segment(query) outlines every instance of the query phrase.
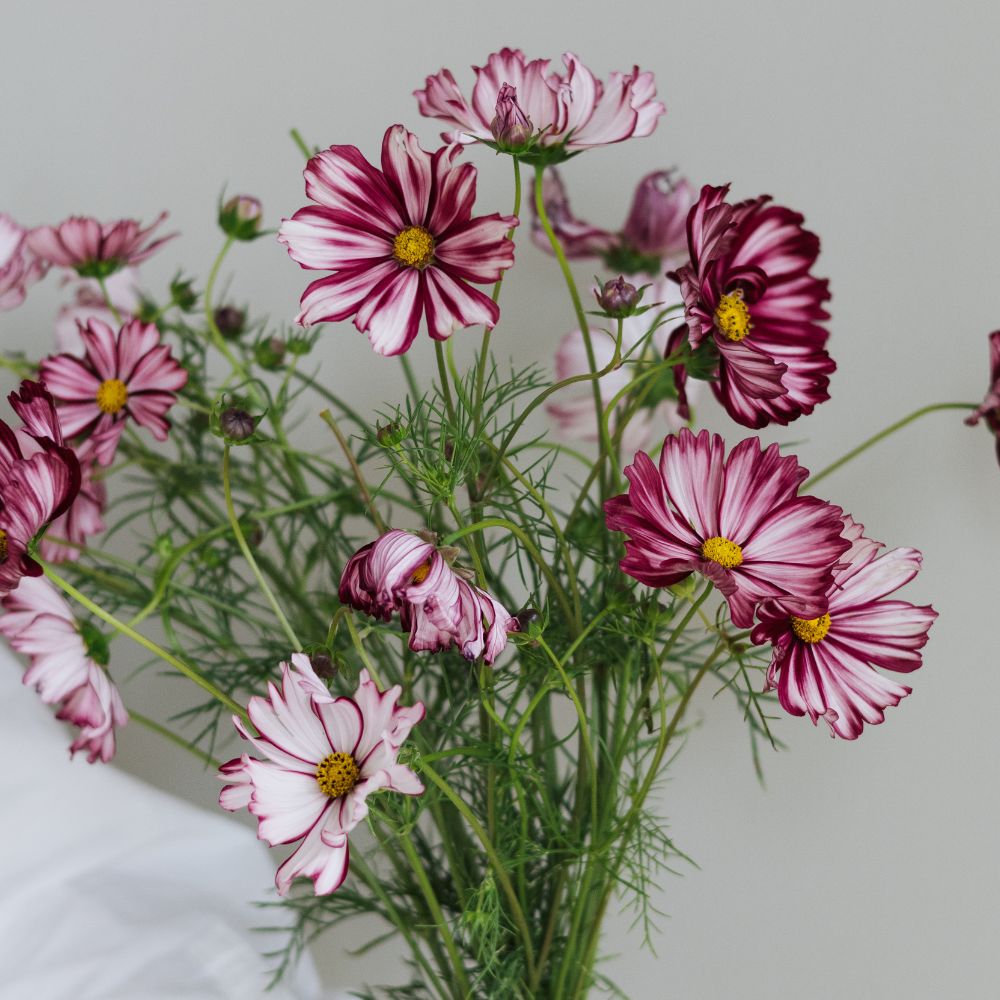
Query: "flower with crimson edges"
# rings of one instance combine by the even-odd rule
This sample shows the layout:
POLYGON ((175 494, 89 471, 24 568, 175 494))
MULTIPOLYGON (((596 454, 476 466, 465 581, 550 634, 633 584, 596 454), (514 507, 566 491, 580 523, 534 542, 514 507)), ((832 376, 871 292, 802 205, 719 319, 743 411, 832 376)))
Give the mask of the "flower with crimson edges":
POLYGON ((498 215, 472 217, 476 183, 476 167, 455 162, 462 148, 453 144, 428 154, 402 125, 393 125, 384 133, 380 171, 369 163, 355 146, 332 146, 313 157, 305 168, 306 194, 315 202, 282 221, 278 238, 302 268, 334 272, 311 283, 302 295, 298 322, 304 326, 353 318, 357 330, 367 334, 373 348, 381 355, 398 355, 409 349, 425 316, 430 337, 446 341, 456 329, 482 324, 493 328, 500 318, 497 303, 469 283, 493 284, 514 261, 514 247, 506 232, 518 224, 517 218, 498 215))
POLYGON ((781 456, 776 443, 764 450, 758 438, 743 439, 726 458, 723 438, 703 430, 697 437, 686 428, 664 440, 658 468, 642 450, 635 455, 634 464, 625 468, 630 491, 605 502, 606 526, 626 533, 626 555, 619 565, 623 572, 652 587, 667 587, 697 571, 711 581, 728 602, 732 621, 739 628, 751 628, 756 605, 769 598, 786 612, 807 620, 825 614, 834 565, 851 543, 843 537, 842 509, 812 496, 797 496, 798 487, 809 474, 792 456, 781 456))
POLYGON ((127 418, 149 429, 159 441, 166 440, 170 425, 165 415, 175 402, 176 394, 187 382, 187 371, 172 357, 170 347, 161 343, 160 330, 153 324, 145 324, 137 319, 128 320, 116 334, 111 327, 97 319, 92 319, 79 331, 86 351, 81 359, 68 354, 50 355, 40 363, 40 375, 57 401, 60 424, 67 438, 88 434, 94 438, 96 459, 103 466, 112 461, 127 418))
POLYGON ((819 237, 802 227, 803 217, 763 196, 733 205, 725 201, 729 188, 705 186, 686 223, 690 261, 671 275, 679 282, 685 301, 690 345, 715 352, 717 359, 713 390, 734 421, 756 429, 773 422, 785 425, 828 399, 829 376, 837 367, 824 349, 829 333, 821 324, 830 317, 822 305, 830 298, 827 281, 810 274, 820 249, 819 237))
POLYGON ((859 736, 865 724, 875 725, 883 722, 885 708, 897 705, 912 689, 881 674, 875 667, 906 673, 918 669, 922 662, 919 650, 927 643, 928 631, 938 614, 929 606, 919 606, 887 597, 915 577, 923 559, 915 549, 898 548, 880 554, 883 544, 864 537, 863 527, 847 516, 845 533, 853 545, 839 560, 828 593, 828 612, 809 620, 792 616, 769 600, 762 603, 757 612, 760 621, 750 635, 754 644, 772 643, 774 652, 767 676, 767 690, 777 689, 781 707, 797 716, 808 715, 814 724, 821 718, 829 724, 831 735, 852 741, 859 736))
POLYGON ((997 458, 1000 463, 1000 331, 994 331, 989 336, 990 368, 990 385, 982 404, 965 420, 966 424, 973 426, 979 423, 980 419, 984 420, 987 427, 995 436, 997 458))
POLYGON ((666 108, 656 98, 654 75, 634 67, 629 73, 612 72, 606 84, 596 79, 572 52, 563 53, 564 74, 549 70, 549 59, 528 61, 519 49, 505 48, 488 56, 485 67, 473 67, 476 78, 469 103, 448 68, 426 78, 425 87, 414 92, 421 115, 442 120, 454 129, 441 135, 447 142, 493 141, 492 125, 504 86, 515 89, 522 112, 536 130, 536 146, 548 152, 549 161, 590 148, 651 134, 666 108))
POLYGON ((269 682, 267 697, 252 697, 247 712, 259 735, 253 737, 237 716, 233 720, 239 732, 259 753, 261 760, 245 753, 221 766, 220 777, 227 782, 218 803, 230 812, 245 807, 258 819, 258 837, 272 846, 300 842, 296 850, 276 871, 277 892, 284 896, 297 876, 312 878, 316 896, 336 891, 346 878, 349 862, 348 833, 368 815, 367 796, 383 789, 418 796, 425 789, 413 771, 397 761, 399 750, 414 725, 424 717, 424 706, 419 702, 411 707, 399 707, 400 686, 381 692, 365 670, 361 670, 359 687, 353 697, 333 697, 314 672, 307 655, 298 652, 282 665, 282 689, 269 682))
POLYGON ((517 620, 493 597, 470 582, 451 566, 446 555, 433 544, 407 531, 392 529, 354 554, 343 571, 338 593, 342 602, 373 617, 386 621, 395 613, 399 613, 401 626, 410 633, 409 646, 414 651, 440 652, 456 645, 464 657, 471 661, 481 657, 491 665, 506 646, 508 633, 520 630, 517 620))
POLYGON ((15 308, 23 302, 28 287, 45 275, 48 265, 37 257, 28 247, 26 239, 27 231, 6 214, 0 212, 0 310, 7 310, 15 308))
POLYGON ((103 479, 96 475, 96 439, 90 438, 75 450, 80 466, 81 476, 79 491, 67 510, 51 521, 48 530, 39 543, 39 551, 44 560, 53 563, 79 560, 88 538, 105 530, 103 514, 107 501, 107 492, 103 479))
POLYGON ((110 761, 116 751, 116 730, 127 724, 128 716, 117 688, 104 669, 107 662, 107 641, 101 633, 88 623, 76 620, 66 601, 46 579, 28 579, 22 581, 17 591, 1 598, 4 612, 0 617, 0 633, 6 637, 14 649, 30 657, 31 663, 23 678, 24 683, 35 688, 44 703, 58 706, 56 717, 77 726, 81 730, 70 746, 71 754, 86 752, 89 763, 110 761))
POLYGON ((165 211, 150 226, 143 228, 136 220, 124 219, 102 224, 94 218, 74 216, 55 226, 41 226, 30 231, 27 236, 28 247, 40 258, 50 264, 72 268, 82 277, 104 278, 125 267, 142 263, 177 234, 172 234, 153 240, 148 239, 152 233, 168 217, 165 211))

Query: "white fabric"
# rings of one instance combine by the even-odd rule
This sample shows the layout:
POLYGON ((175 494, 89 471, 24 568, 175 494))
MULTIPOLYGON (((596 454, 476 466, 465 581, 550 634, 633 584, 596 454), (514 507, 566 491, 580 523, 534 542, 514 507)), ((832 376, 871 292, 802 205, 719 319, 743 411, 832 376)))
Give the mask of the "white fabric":
MULTIPOLYGON (((264 996, 269 965, 260 952, 280 945, 282 939, 252 931, 253 927, 278 924, 282 911, 255 907, 252 902, 270 896, 276 861, 255 838, 252 830, 221 814, 216 816, 143 783, 116 768, 68 757, 69 732, 20 680, 24 670, 5 647, 0 652, 0 816, 0 1000, 245 1000, 264 996)), ((321 995, 318 979, 308 955, 294 975, 266 995, 271 1000, 315 1000, 321 995)))

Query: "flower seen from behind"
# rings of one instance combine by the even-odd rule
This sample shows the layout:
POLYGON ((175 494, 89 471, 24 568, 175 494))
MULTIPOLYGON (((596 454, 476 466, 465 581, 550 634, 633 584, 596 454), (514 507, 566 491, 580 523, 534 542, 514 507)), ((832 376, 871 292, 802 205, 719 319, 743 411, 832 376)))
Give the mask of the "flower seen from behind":
POLYGON ((984 420, 987 427, 995 436, 997 458, 1000 463, 1000 331, 994 331, 989 336, 990 370, 990 377, 989 387, 982 403, 966 420, 966 424, 973 426, 984 420))
POLYGON ((6 214, 0 213, 0 311, 12 309, 18 306, 23 302, 28 287, 45 275, 48 265, 34 254, 27 245, 27 231, 6 214))

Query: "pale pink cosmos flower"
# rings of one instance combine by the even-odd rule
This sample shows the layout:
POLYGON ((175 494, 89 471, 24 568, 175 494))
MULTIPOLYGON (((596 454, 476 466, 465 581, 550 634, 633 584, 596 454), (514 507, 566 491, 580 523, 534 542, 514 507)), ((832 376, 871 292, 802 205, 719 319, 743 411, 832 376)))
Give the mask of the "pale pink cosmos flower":
POLYGON ((382 144, 381 171, 370 164, 355 146, 333 146, 311 158, 305 170, 306 194, 318 204, 303 208, 281 223, 278 238, 302 267, 334 272, 311 283, 303 293, 297 321, 305 326, 354 318, 354 324, 380 355, 398 355, 409 349, 425 316, 430 337, 446 341, 456 329, 480 324, 495 327, 500 311, 493 299, 469 283, 492 284, 514 261, 514 246, 507 233, 519 220, 505 215, 472 216, 477 170, 470 164, 456 164, 462 148, 453 144, 429 155, 401 124, 387 129, 382 144))
POLYGON ((82 356, 85 352, 80 330, 92 317, 110 326, 117 326, 121 320, 129 319, 138 313, 141 301, 138 279, 139 273, 136 267, 128 267, 116 272, 106 279, 105 285, 110 303, 118 313, 118 319, 108 304, 98 282, 94 279, 80 278, 74 274, 68 274, 63 284, 73 293, 73 302, 62 307, 58 313, 55 325, 55 344, 58 352, 82 356))
MULTIPOLYGON (((643 304, 661 303, 643 313, 626 317, 622 322, 622 356, 633 362, 665 358, 670 334, 683 320, 683 301, 675 284, 663 279, 646 288, 642 300, 643 304), (651 334, 641 352, 637 348, 660 317, 666 321, 651 334), (672 306, 675 311, 664 315, 672 306)), ((569 440, 598 441, 598 430, 593 393, 589 382, 583 382, 559 391, 546 405, 546 410, 555 422, 562 436, 569 440)), ((678 431, 686 422, 679 412, 676 400, 662 399, 653 405, 639 409, 622 431, 620 446, 622 453, 630 455, 667 431, 678 431)), ((574 329, 561 339, 555 357, 555 373, 557 381, 589 372, 589 364, 582 332, 574 329)), ((599 379, 598 384, 603 405, 607 407, 618 393, 626 387, 635 375, 635 369, 627 363, 599 379)), ((603 370, 614 356, 614 340, 605 331, 591 330, 596 367, 603 370)), ((609 430, 613 433, 628 403, 626 399, 617 406, 609 421, 609 430)))
POLYGON ((358 551, 349 561, 341 577, 339 595, 343 603, 386 622, 398 612, 402 628, 410 633, 411 650, 437 652, 456 646, 465 658, 471 661, 481 657, 491 665, 506 646, 508 633, 519 630, 518 622, 496 599, 467 580, 461 571, 456 571, 435 545, 408 531, 392 529, 358 551))
POLYGON ((859 736, 865 724, 876 725, 884 721, 884 711, 912 692, 911 688, 879 673, 876 667, 906 674, 922 666, 921 651, 937 613, 929 606, 919 606, 887 597, 914 578, 923 559, 915 549, 898 548, 880 554, 883 544, 864 537, 863 526, 846 517, 846 534, 853 546, 841 557, 828 592, 828 609, 826 614, 809 620, 791 616, 768 600, 757 609, 760 622, 750 635, 754 644, 772 643, 774 652, 767 676, 767 689, 777 689, 782 708, 796 716, 808 715, 815 724, 821 717, 829 725, 831 734, 851 741, 859 736))
POLYGON ((165 211, 149 226, 143 229, 138 221, 127 219, 104 223, 89 217, 73 216, 56 226, 41 226, 30 231, 27 236, 28 247, 40 258, 50 264, 74 269, 83 277, 104 278, 124 267, 141 264, 165 243, 175 237, 176 233, 150 241, 151 234, 168 217, 165 211))
POLYGON ((116 750, 116 731, 127 723, 128 716, 118 690, 105 671, 107 644, 97 630, 76 619, 66 601, 45 578, 25 578, 16 591, 2 598, 4 613, 0 618, 0 633, 6 637, 14 649, 28 656, 31 662, 23 678, 24 683, 35 688, 44 703, 58 706, 57 717, 78 727, 80 731, 70 746, 71 754, 86 752, 89 763, 110 761, 116 750))
POLYGON ((165 415, 175 402, 176 394, 187 382, 187 371, 172 357, 170 347, 161 343, 160 330, 153 324, 145 324, 136 319, 128 320, 116 334, 111 327, 97 319, 92 319, 79 331, 86 351, 82 359, 66 354, 49 356, 40 363, 40 375, 57 401, 59 419, 64 433, 68 439, 83 434, 94 435, 96 461, 105 466, 112 461, 127 417, 149 429, 158 440, 166 440, 170 425, 165 415))
POLYGON ((484 67, 472 67, 477 79, 468 102, 448 68, 426 78, 425 87, 414 92, 421 115, 444 121, 452 130, 442 134, 445 141, 467 143, 478 140, 493 141, 491 128, 503 86, 515 88, 521 110, 534 127, 539 148, 561 147, 568 153, 651 134, 666 108, 656 99, 654 76, 635 67, 629 72, 613 72, 606 83, 597 80, 572 52, 563 53, 565 72, 551 71, 547 59, 528 61, 521 50, 506 48, 489 56, 484 67))
POLYGON ((0 310, 7 310, 15 308, 23 302, 28 287, 43 277, 47 269, 47 264, 41 260, 29 249, 26 239, 27 231, 6 214, 0 212, 0 310))
POLYGON ((751 628, 756 605, 770 598, 787 613, 809 620, 826 612, 834 565, 851 543, 843 537, 842 509, 814 497, 796 495, 808 472, 791 456, 782 457, 776 443, 764 450, 758 438, 743 439, 726 458, 723 438, 703 430, 697 437, 687 429, 665 439, 658 466, 641 450, 625 471, 630 491, 605 502, 607 527, 627 533, 625 558, 619 563, 623 572, 650 586, 665 587, 679 582, 695 571, 711 581, 728 602, 732 621, 739 628, 751 628))
POLYGON ((424 706, 399 707, 400 686, 381 692, 365 670, 361 670, 359 687, 353 697, 333 697, 313 671, 308 656, 297 652, 282 666, 282 689, 269 682, 267 697, 253 697, 248 704, 248 714, 259 735, 253 737, 237 716, 233 720, 239 732, 260 754, 260 760, 245 753, 221 766, 220 777, 228 783, 219 796, 220 805, 231 812, 246 807, 258 820, 258 837, 272 846, 299 842, 298 848, 276 871, 277 892, 284 896, 297 876, 312 878, 316 895, 332 894, 345 880, 349 863, 348 833, 368 815, 367 796, 384 789, 411 795, 422 794, 423 786, 411 769, 397 761, 399 750, 414 725, 424 717, 424 706))

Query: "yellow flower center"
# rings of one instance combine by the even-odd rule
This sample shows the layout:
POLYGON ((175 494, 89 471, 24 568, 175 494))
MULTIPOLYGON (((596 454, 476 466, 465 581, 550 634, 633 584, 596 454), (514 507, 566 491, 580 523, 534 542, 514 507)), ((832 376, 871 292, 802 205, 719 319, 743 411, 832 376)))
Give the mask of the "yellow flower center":
POLYGON ((6 561, 8 554, 8 537, 6 532, 2 529, 0 529, 0 564, 6 561))
POLYGON ((360 772, 356 762, 350 754, 343 752, 333 752, 326 757, 318 764, 316 772, 316 780, 321 790, 331 798, 336 798, 346 794, 358 783, 360 772))
POLYGON ((406 228, 397 235, 393 242, 393 254, 397 261, 404 265, 422 270, 431 262, 435 245, 434 238, 425 228, 415 226, 406 228))
POLYGON ((736 543, 720 536, 715 536, 706 540, 702 545, 701 549, 703 557, 716 563, 726 569, 730 569, 740 566, 743 560, 741 547, 736 543))
POLYGON ((743 299, 743 294, 740 289, 730 294, 726 294, 721 297, 715 311, 715 318, 717 327, 724 336, 731 341, 738 342, 746 338, 752 326, 749 309, 743 299))
POLYGON ((416 584, 422 583, 426 579, 430 572, 431 568, 431 563, 429 560, 418 567, 411 577, 411 583, 416 584))
POLYGON ((103 414, 117 414, 125 405, 128 398, 128 391, 125 383, 118 379, 110 379, 103 382, 99 387, 96 394, 96 403, 103 414))
POLYGON ((818 618, 807 620, 791 616, 790 621, 792 630, 796 637, 807 643, 813 644, 821 641, 827 634, 831 625, 831 619, 829 614, 824 614, 818 618))

